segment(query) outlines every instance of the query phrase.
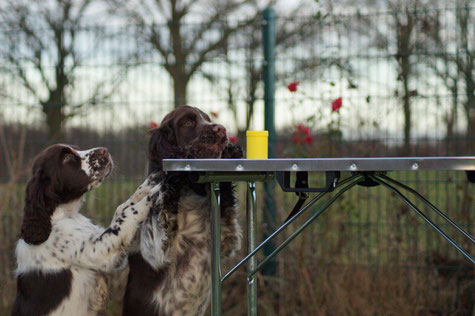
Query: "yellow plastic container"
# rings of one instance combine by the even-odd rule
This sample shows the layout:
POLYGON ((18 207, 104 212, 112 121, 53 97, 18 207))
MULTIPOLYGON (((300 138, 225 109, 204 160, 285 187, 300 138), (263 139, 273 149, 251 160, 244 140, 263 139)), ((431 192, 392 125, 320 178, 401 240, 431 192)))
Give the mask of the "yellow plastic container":
POLYGON ((268 131, 246 131, 247 144, 246 153, 247 159, 268 159, 268 135, 269 135, 268 131))

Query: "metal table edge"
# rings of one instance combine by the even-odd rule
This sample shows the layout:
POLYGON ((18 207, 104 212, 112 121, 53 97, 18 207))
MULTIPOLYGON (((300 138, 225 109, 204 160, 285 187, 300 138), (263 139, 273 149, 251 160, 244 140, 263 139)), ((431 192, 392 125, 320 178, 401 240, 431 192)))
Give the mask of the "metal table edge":
POLYGON ((212 172, 251 172, 262 171, 266 172, 285 171, 416 171, 420 170, 475 171, 475 156, 459 156, 455 157, 383 157, 361 158, 289 158, 267 159, 163 159, 163 171, 212 172))

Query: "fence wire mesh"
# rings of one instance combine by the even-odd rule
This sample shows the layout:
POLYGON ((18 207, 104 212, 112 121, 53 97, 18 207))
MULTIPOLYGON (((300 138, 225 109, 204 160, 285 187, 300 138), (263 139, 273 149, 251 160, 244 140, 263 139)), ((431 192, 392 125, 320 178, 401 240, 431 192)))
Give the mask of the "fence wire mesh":
MULTIPOLYGON (((168 43, 170 25, 95 24, 73 28, 63 24, 60 40, 48 26, 39 24, 29 32, 3 24, 0 30, 0 131, 0 314, 8 314, 15 293, 14 268, 14 248, 21 222, 24 192, 30 163, 35 155, 52 142, 72 143, 84 148, 103 146, 108 148, 117 166, 112 176, 98 189, 88 195, 84 213, 106 226, 116 206, 131 194, 145 174, 147 131, 152 121, 157 122, 178 103, 188 103, 210 113, 244 144, 245 129, 263 129, 262 35, 260 19, 245 21, 215 21, 211 29, 200 36, 185 59, 178 59, 172 49, 163 55, 150 39, 154 37, 168 43), (199 55, 200 48, 220 38, 224 34, 228 34, 209 54, 199 55), (191 76, 179 77, 179 69, 191 76), (63 50, 56 50, 58 40, 63 50)), ((276 152, 278 157, 415 156, 475 155, 475 7, 455 6, 442 9, 408 7, 382 12, 276 18, 276 118, 278 137, 276 152)), ((265 315, 380 315, 384 314, 413 315, 472 315, 475 304, 475 269, 391 194, 380 188, 359 188, 349 194, 279 257, 279 272, 276 278, 259 276, 260 311, 265 315)), ((463 174, 451 172, 395 173, 396 178, 416 188, 474 235, 473 188, 463 174)), ((244 283, 233 278, 224 288, 225 313, 232 315, 244 314, 244 283)), ((280 194, 276 195, 279 220, 284 220, 296 196, 280 194)), ((115 281, 109 311, 110 315, 120 314, 120 297, 124 282, 115 281)), ((180 25, 182 34, 197 34, 203 25, 198 23, 180 25)), ((240 187, 241 202, 245 191, 240 187)), ((124 281, 123 272, 117 280, 124 281)))

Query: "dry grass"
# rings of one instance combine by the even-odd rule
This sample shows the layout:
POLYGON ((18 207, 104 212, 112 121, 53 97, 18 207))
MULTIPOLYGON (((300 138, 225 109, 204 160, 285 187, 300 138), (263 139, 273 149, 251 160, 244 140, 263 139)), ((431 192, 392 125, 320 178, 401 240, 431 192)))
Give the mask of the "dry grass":
MULTIPOLYGON (((427 254, 432 249, 439 249, 445 242, 431 240, 435 236, 415 224, 413 219, 389 196, 385 196, 378 202, 375 197, 381 192, 363 190, 356 196, 348 195, 334 206, 334 211, 323 217, 278 256, 278 275, 272 278, 258 275, 259 298, 259 316, 327 315, 472 315, 468 308, 463 312, 462 296, 468 294, 474 302, 475 276, 474 268, 463 274, 441 274, 434 265, 429 265, 427 254), (419 245, 413 242, 421 236, 419 245), (376 222, 370 217, 378 215, 376 222), (390 207, 391 212, 382 211, 390 207)), ((0 286, 0 315, 8 315, 15 295, 16 287, 13 277, 13 249, 20 225, 24 184, 16 182, 0 184, 0 286)), ((130 194, 137 185, 136 181, 112 181, 106 183, 94 193, 89 195, 85 213, 106 225, 116 205, 130 194), (97 214, 96 210, 105 210, 97 214)), ((225 315, 246 315, 245 273, 241 270, 223 284, 223 310, 225 315)), ((107 315, 121 315, 121 298, 123 294, 127 271, 121 271, 113 275, 111 298, 107 315)), ((282 222, 290 205, 295 202, 295 195, 278 195, 278 222, 282 222)), ((473 195, 473 189, 467 189, 466 185, 455 184, 448 191, 461 195, 473 195)), ((447 196, 437 196, 440 204, 449 205, 455 201, 447 196)), ((281 242, 289 234, 285 232, 278 238, 281 242)), ((456 254, 448 257, 460 258, 456 254)))

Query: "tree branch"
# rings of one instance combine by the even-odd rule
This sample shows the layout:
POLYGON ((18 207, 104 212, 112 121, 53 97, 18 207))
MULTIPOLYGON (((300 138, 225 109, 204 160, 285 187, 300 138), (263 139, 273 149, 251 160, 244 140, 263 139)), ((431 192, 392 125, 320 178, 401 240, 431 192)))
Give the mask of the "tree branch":
POLYGON ((104 102, 112 97, 116 93, 120 86, 120 85, 130 69, 134 65, 127 65, 112 77, 115 79, 113 81, 105 80, 95 85, 94 91, 88 99, 84 101, 71 106, 70 111, 65 117, 67 119, 71 118, 77 115, 80 115, 86 106, 96 106, 104 102), (111 85, 112 87, 108 92, 102 93, 106 85, 111 85))
MULTIPOLYGON (((243 5, 253 2, 252 0, 246 0, 241 2, 236 2, 227 5, 227 7, 223 10, 219 10, 215 12, 212 16, 208 17, 207 21, 200 24, 201 27, 195 32, 196 35, 191 42, 187 48, 186 48, 188 52, 193 52, 196 48, 197 43, 201 42, 204 34, 210 30, 214 29, 214 25, 220 21, 222 21, 223 16, 225 16, 229 14, 235 10, 243 5)), ((255 18, 260 14, 257 14, 250 19, 253 19, 255 18)))
POLYGON ((196 71, 206 60, 211 58, 219 54, 218 49, 225 44, 226 44, 229 37, 236 32, 246 26, 248 26, 254 23, 254 19, 249 19, 243 23, 231 28, 225 27, 222 34, 220 38, 214 42, 211 43, 201 51, 197 52, 199 58, 194 62, 192 64, 191 69, 187 73, 187 77, 191 77, 196 71), (209 54, 214 53, 214 56, 209 54))
POLYGON ((164 66, 166 70, 170 73, 171 71, 171 67, 166 49, 162 46, 160 39, 161 38, 159 34, 156 30, 156 25, 151 25, 150 28, 151 33, 149 39, 149 41, 156 50, 161 54, 164 59, 164 66))
POLYGON ((7 57, 8 61, 14 65, 14 69, 8 68, 7 69, 8 71, 13 74, 19 77, 22 82, 23 86, 31 93, 32 93, 35 98, 39 99, 39 96, 36 90, 31 84, 27 77, 26 73, 21 62, 17 57, 10 54, 8 54, 7 57))

